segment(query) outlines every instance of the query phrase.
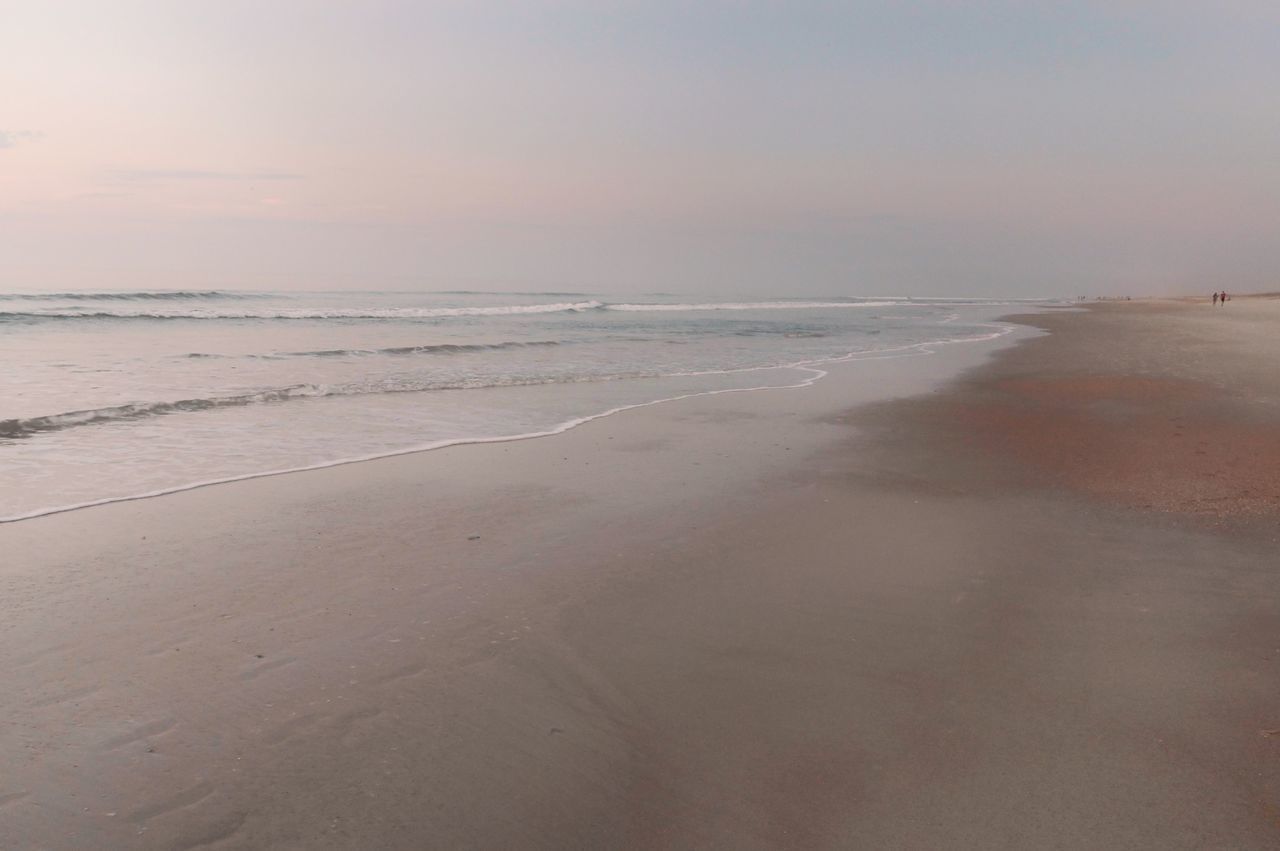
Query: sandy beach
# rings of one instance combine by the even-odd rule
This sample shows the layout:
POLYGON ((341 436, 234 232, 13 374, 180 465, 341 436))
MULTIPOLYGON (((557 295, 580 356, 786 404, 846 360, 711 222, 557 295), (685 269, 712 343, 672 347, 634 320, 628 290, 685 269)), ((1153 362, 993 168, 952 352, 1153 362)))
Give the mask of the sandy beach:
POLYGON ((1280 843, 1280 583, 1276 577, 1280 495, 1280 299, 1239 297, 1220 309, 1195 300, 1114 302, 1011 318, 1019 329, 1001 341, 938 347, 936 355, 841 364, 813 387, 705 396, 624 412, 549 438, 447 449, 113 504, 0 526, 0 848, 1273 848, 1280 843))

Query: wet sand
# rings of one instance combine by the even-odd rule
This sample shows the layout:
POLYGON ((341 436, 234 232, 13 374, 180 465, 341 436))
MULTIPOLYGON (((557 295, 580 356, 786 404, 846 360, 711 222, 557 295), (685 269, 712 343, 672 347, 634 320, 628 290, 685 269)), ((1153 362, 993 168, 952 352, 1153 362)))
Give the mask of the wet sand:
POLYGON ((1280 399, 1275 358, 1280 302, 1237 298, 1224 308, 1177 302, 1110 304, 1019 319, 1047 330, 986 361, 987 346, 949 347, 940 356, 848 365, 811 389, 705 397, 624 413, 549 439, 449 450, 212 488, 0 526, 1 611, 0 847, 215 848, 886 848, 1273 848, 1280 839, 1280 650, 1276 568, 1280 399))

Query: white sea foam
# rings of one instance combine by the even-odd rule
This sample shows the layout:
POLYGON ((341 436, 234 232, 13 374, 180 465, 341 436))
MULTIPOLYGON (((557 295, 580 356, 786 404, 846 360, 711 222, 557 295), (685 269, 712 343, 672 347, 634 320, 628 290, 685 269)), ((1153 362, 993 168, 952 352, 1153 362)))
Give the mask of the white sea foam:
POLYGON ((841 301, 837 302, 803 301, 726 302, 684 303, 627 303, 607 304, 603 307, 608 310, 634 312, 680 312, 725 311, 788 310, 864 308, 885 307, 907 304, 902 300, 879 300, 877 301, 841 301))

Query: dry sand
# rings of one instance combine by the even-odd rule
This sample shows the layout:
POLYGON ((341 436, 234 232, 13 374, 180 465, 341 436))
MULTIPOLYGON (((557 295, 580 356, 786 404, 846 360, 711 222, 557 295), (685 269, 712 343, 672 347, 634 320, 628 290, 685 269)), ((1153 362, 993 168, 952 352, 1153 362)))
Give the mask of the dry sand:
POLYGON ((1280 402, 1275 355, 1280 303, 1237 298, 1223 309, 1192 303, 1128 303, 1024 319, 1050 329, 983 363, 990 346, 948 347, 942 356, 847 365, 811 389, 697 398, 622 414, 550 439, 470 447, 228 485, 1 526, 0 847, 12 848, 1271 848, 1280 841, 1280 726, 1276 535, 1280 402), (968 366, 964 379, 939 388, 939 376, 968 366))

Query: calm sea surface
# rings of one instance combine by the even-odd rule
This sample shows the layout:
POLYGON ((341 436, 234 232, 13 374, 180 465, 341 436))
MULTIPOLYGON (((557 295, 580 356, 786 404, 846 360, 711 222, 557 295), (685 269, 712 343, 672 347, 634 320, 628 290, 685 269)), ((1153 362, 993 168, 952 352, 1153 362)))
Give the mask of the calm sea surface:
POLYGON ((616 409, 693 393, 799 384, 820 379, 823 363, 843 358, 918 353, 930 343, 987 338, 1003 330, 990 322, 1009 304, 976 300, 794 299, 730 302, 649 295, 627 300, 584 294, 155 292, 0 294, 0 519, 13 519, 79 505, 171 490, 205 483, 461 442, 552 432, 616 409))

